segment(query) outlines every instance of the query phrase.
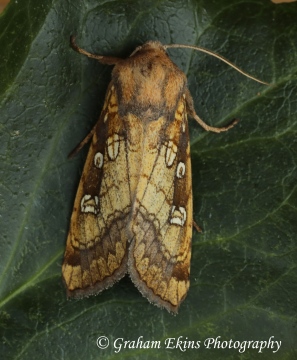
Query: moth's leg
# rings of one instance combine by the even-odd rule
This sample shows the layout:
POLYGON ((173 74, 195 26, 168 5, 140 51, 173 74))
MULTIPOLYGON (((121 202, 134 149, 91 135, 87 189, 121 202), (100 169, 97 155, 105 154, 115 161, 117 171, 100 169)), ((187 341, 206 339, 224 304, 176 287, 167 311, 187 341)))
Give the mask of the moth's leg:
POLYGON ((217 127, 213 127, 206 124, 203 120, 199 118, 195 111, 192 97, 188 89, 186 91, 186 98, 187 110, 188 114, 192 117, 197 121, 199 125, 207 131, 210 131, 218 133, 222 132, 227 131, 233 127, 237 124, 239 120, 237 119, 234 120, 227 126, 219 128, 217 127))
POLYGON ((97 125, 97 122, 94 127, 92 129, 82 141, 72 150, 68 156, 68 158, 71 158, 75 156, 83 147, 83 146, 87 144, 93 136, 97 125))
POLYGON ((193 220, 193 226, 198 232, 202 233, 203 231, 202 230, 197 223, 193 220))

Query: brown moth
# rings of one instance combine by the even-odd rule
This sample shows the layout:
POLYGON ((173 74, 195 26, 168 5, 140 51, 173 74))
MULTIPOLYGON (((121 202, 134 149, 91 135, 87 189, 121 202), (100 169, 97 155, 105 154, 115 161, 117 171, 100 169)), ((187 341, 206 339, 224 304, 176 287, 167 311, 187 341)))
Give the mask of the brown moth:
MULTIPOLYGON (((136 286, 149 301, 174 313, 185 298, 189 288, 189 282, 193 217, 191 169, 189 137, 187 116, 194 118, 205 130, 217 132, 226 131, 235 125, 236 121, 225 127, 219 128, 208 126, 196 115, 185 74, 171 61, 166 52, 167 47, 184 47, 180 45, 163 46, 160 42, 150 41, 139 47, 126 59, 91 54, 78 47, 73 36, 70 43, 75 51, 98 60, 104 64, 114 65, 102 112, 98 121, 91 132, 82 142, 75 151, 79 150, 92 136, 92 141, 76 195, 66 247, 62 270, 68 296, 78 298, 98 293, 111 286, 128 273, 136 286)), ((192 47, 218 57, 230 65, 229 61, 205 49, 192 47)))

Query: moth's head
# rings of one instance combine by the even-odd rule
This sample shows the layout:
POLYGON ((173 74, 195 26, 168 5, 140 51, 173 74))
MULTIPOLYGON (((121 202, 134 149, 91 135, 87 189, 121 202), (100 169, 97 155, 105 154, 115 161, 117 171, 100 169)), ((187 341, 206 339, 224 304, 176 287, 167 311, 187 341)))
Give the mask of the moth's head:
POLYGON ((130 56, 131 57, 139 53, 154 52, 160 52, 166 54, 166 51, 164 46, 158 41, 149 41, 144 44, 138 47, 134 50, 130 56))

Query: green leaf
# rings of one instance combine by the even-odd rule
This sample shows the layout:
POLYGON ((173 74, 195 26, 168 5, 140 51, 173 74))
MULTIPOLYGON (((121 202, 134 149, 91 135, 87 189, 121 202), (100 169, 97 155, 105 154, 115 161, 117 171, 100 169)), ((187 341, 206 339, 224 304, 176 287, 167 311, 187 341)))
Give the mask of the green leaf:
POLYGON ((12 1, 0 19, 1 112, 0 175, 0 299, 1 359, 96 359, 101 358, 166 359, 295 359, 297 355, 296 302, 297 165, 296 121, 297 3, 276 5, 268 1, 211 0, 145 1, 49 1, 31 0, 30 2, 12 1), (150 304, 138 291, 127 277, 99 295, 81 300, 67 301, 61 277, 61 265, 73 202, 86 153, 84 149, 74 160, 67 160, 67 155, 84 137, 96 122, 102 107, 111 69, 76 53, 69 47, 69 36, 76 33, 79 45, 91 52, 126 57, 139 45, 149 40, 197 45, 216 51, 246 71, 273 85, 264 86, 244 77, 215 58, 190 50, 169 50, 171 58, 187 75, 197 114, 210 125, 223 126, 235 117, 240 119, 239 124, 227 133, 207 133, 190 119, 194 199, 194 219, 204 229, 202 234, 194 233, 190 290, 176 317, 150 304), (259 348, 234 348, 228 343, 226 348, 206 348, 205 339, 218 337, 222 341, 262 341, 274 340, 281 341, 281 348, 264 348, 260 354, 259 348), (160 349, 137 347, 137 341, 118 350, 119 337, 125 340, 160 341, 160 349), (111 344, 104 350, 97 347, 96 340, 101 336, 107 336, 111 344), (182 341, 199 341, 199 349, 191 349, 192 342, 175 348, 179 336, 182 341))

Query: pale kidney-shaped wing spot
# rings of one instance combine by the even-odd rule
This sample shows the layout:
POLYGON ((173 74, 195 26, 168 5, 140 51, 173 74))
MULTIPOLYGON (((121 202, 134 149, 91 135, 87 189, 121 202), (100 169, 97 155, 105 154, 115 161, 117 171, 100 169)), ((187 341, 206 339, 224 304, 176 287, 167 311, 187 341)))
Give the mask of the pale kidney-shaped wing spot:
POLYGON ((93 198, 92 199, 91 195, 87 194, 88 195, 84 195, 81 201, 81 212, 86 213, 92 213, 97 214, 98 210, 99 199, 97 195, 93 198))
POLYGON ((183 162, 179 162, 178 167, 177 165, 176 176, 179 178, 183 178, 183 177, 185 174, 185 170, 186 168, 184 163, 183 162))
POLYGON ((110 136, 109 136, 107 140, 107 145, 108 155, 111 160, 115 160, 119 152, 119 145, 120 145, 119 141, 120 139, 118 134, 114 134, 110 136))
POLYGON ((91 195, 84 195, 81 201, 81 211, 84 212, 85 212, 85 206, 87 205, 85 205, 88 200, 91 199, 91 195))
POLYGON ((103 154, 99 152, 95 154, 94 159, 94 163, 95 167, 100 168, 98 169, 102 168, 103 164, 103 154))
POLYGON ((174 142, 170 140, 171 141, 166 142, 165 145, 167 147, 166 154, 165 158, 166 164, 168 167, 172 166, 173 163, 176 157, 177 149, 177 148, 176 144, 172 143, 174 142))
POLYGON ((104 117, 104 123, 107 121, 108 117, 108 112, 107 112, 104 117))
POLYGON ((171 217, 170 222, 171 224, 175 224, 181 226, 183 226, 186 220, 186 209, 183 207, 179 207, 177 210, 176 206, 173 206, 171 212, 171 217))

